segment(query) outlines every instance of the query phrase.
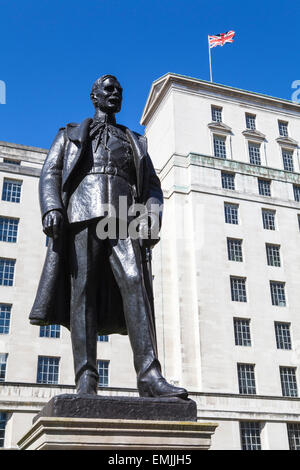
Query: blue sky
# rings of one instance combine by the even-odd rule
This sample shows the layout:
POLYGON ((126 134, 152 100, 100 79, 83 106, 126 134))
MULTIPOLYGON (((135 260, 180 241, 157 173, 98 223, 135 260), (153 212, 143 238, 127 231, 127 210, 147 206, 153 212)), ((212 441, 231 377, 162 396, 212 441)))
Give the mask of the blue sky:
POLYGON ((86 117, 94 115, 89 96, 90 89, 94 80, 103 74, 110 73, 117 75, 124 89, 123 109, 117 117, 117 121, 143 134, 143 129, 139 123, 143 108, 153 81, 167 72, 171 72, 209 80, 207 35, 236 30, 235 43, 212 49, 213 73, 215 82, 291 100, 291 82, 300 79, 299 29, 300 7, 299 1, 253 0, 249 2, 236 1, 158 0, 0 0, 0 45, 1 55, 0 80, 5 81, 7 89, 6 104, 0 104, 0 140, 48 148, 58 129, 68 122, 79 122, 86 117))

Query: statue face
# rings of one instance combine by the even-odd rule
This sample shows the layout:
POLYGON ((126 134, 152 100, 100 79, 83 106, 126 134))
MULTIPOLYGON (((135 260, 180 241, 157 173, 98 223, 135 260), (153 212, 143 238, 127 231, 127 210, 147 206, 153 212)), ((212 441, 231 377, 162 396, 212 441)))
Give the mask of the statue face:
POLYGON ((114 79, 109 77, 102 82, 94 94, 94 98, 93 100, 95 107, 97 107, 103 112, 111 114, 112 113, 116 113, 121 110, 122 98, 122 89, 118 81, 114 79))

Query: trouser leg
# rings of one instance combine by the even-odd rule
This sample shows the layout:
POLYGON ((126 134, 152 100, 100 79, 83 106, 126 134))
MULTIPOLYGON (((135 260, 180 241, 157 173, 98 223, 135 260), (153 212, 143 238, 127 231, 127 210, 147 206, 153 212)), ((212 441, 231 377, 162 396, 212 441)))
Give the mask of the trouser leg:
POLYGON ((71 285, 70 326, 73 354, 74 360, 75 378, 76 384, 84 371, 87 371, 97 379, 98 375, 96 364, 97 343, 96 304, 96 293, 95 282, 98 276, 95 276, 95 269, 97 254, 97 245, 94 244, 90 235, 90 227, 86 227, 81 230, 73 233, 72 238, 72 251, 71 256, 72 262, 71 285))
POLYGON ((139 378, 143 374, 153 365, 160 370, 160 365, 157 358, 155 336, 150 319, 152 314, 151 309, 146 292, 143 280, 141 255, 140 250, 139 241, 128 238, 111 241, 111 247, 110 262, 113 273, 122 295, 125 319, 129 337, 133 352, 135 369, 139 378))

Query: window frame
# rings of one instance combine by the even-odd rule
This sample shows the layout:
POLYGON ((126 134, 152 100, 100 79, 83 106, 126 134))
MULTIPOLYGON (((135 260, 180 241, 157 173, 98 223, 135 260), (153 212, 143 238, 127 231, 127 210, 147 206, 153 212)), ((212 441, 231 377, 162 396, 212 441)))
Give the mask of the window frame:
POLYGON ((283 167, 284 171, 294 172, 294 152, 295 151, 283 148, 282 149, 282 157, 283 167))
POLYGON ((296 367, 288 366, 279 366, 280 372, 280 377, 282 392, 282 396, 285 397, 293 397, 295 398, 299 396, 298 393, 297 375, 296 374, 297 369, 296 367), (283 370, 293 372, 292 374, 282 374, 283 370), (293 381, 287 380, 288 381, 283 380, 287 377, 292 377, 293 381), (291 385, 293 386, 294 384, 294 389, 291 385))
POLYGON ((0 268, 3 260, 3 271, 1 268, 0 273, 0 286, 6 287, 10 287, 14 286, 15 275, 16 259, 15 259, 0 257, 0 268), (6 268, 6 261, 8 265, 8 268, 6 268))
POLYGON ((98 387, 105 387, 105 388, 110 386, 110 360, 100 359, 98 360, 97 361, 97 368, 99 376, 98 385, 98 387), (100 366, 102 362, 102 365, 107 365, 106 371, 107 369, 107 374, 102 375, 100 370, 104 370, 105 373, 105 368, 102 367, 102 369, 100 366), (100 380, 104 377, 104 382, 106 381, 108 383, 104 383, 100 380))
POLYGON ((251 130, 256 130, 256 115, 254 114, 249 113, 245 113, 246 129, 251 130), (254 122, 254 126, 253 127, 253 123, 252 125, 253 121, 254 122), (251 123, 250 124, 250 125, 247 124, 251 123))
POLYGON ((258 189, 259 195, 269 197, 271 197, 271 180, 266 179, 262 178, 258 178, 258 189), (264 190, 267 188, 267 191, 264 190))
POLYGON ((285 289, 285 284, 287 284, 283 281, 274 281, 270 280, 271 301, 273 306, 284 307, 288 306, 287 305, 287 301, 285 289), (283 287, 279 293, 278 287, 283 287), (276 291, 273 289, 272 291, 272 287, 274 287, 274 289, 276 285, 276 291), (283 300, 279 300, 281 296, 283 300))
POLYGON ((227 237, 227 248, 228 260, 230 261, 239 262, 243 262, 243 251, 242 247, 243 243, 243 239, 234 238, 230 237, 227 237))
POLYGON ((8 353, 0 353, 0 382, 5 382, 6 380, 7 365, 8 353))
POLYGON ((223 171, 221 171, 221 178, 222 188, 225 189, 231 190, 235 190, 235 173, 223 171), (226 178, 228 178, 227 181, 230 184, 225 184, 226 180, 226 178), (232 183, 234 184, 231 184, 232 183))
POLYGON ((4 303, 0 303, 0 335, 5 334, 9 334, 10 332, 11 312, 12 308, 12 304, 4 303), (2 309, 3 307, 7 307, 7 309, 3 310, 2 309), (2 315, 3 313, 3 317, 2 319, 2 315))
POLYGON ((41 384, 46 384, 55 385, 59 383, 60 365, 60 360, 61 358, 57 356, 51 356, 39 355, 38 357, 37 368, 37 374, 36 383, 41 384), (47 364, 47 371, 40 370, 40 366, 45 366, 45 364, 40 364, 40 361, 42 361, 42 359, 52 360, 53 360, 54 364, 47 364), (56 371, 51 372, 51 374, 52 380, 49 380, 50 373, 49 370, 50 366, 56 368, 56 371), (46 377, 45 381, 43 378, 44 374, 46 377))
POLYGON ((247 293, 246 282, 247 278, 246 277, 236 276, 230 276, 231 297, 231 301, 246 303, 247 301, 247 293), (234 281, 244 281, 234 286, 234 281))
POLYGON ((255 364, 251 363, 237 363, 238 382, 239 388, 239 394, 244 395, 257 395, 257 391, 255 373, 255 364))
POLYGON ((231 224, 234 225, 239 225, 239 204, 233 203, 224 202, 224 211, 225 223, 231 224))
POLYGON ((291 322, 274 321, 274 326, 276 343, 277 349, 282 350, 292 350, 292 346, 291 327, 291 322), (282 328, 280 332, 279 326, 284 326, 285 328, 285 332, 283 335, 283 333, 284 329, 282 328), (287 332, 289 334, 285 334, 287 332))
POLYGON ((235 345, 238 346, 247 347, 251 347, 252 343, 250 325, 251 320, 247 318, 235 317, 233 319, 234 329, 234 333, 235 345))
POLYGON ((288 129, 288 124, 290 124, 286 121, 278 120, 278 127, 279 135, 282 137, 287 137, 289 136, 288 129), (285 129, 284 133, 283 131, 282 133, 282 129, 285 129))
POLYGON ((221 135, 217 134, 213 134, 213 143, 214 157, 217 158, 224 160, 227 159, 227 155, 226 142, 227 139, 226 136, 221 135), (222 143, 222 145, 219 144, 222 143))
POLYGON ((22 189, 23 182, 22 180, 12 179, 4 177, 3 182, 2 191, 2 195, 1 200, 5 202, 18 203, 22 202, 21 201, 22 189), (7 184, 16 185, 14 189, 12 185, 12 188, 8 190, 6 186, 7 184), (10 194, 10 197, 8 198, 7 194, 10 194))
POLYGON ((261 166, 261 144, 256 142, 248 141, 248 148, 249 160, 250 164, 258 166, 261 166), (253 149, 255 149, 259 152, 252 152, 253 149))
POLYGON ((267 209, 262 208, 262 212, 263 228, 265 230, 270 230, 275 231, 277 227, 276 226, 276 212, 275 210, 267 209), (272 216, 272 217, 269 216, 273 215, 272 216))
POLYGON ((222 121, 223 117, 223 108, 219 106, 215 105, 211 105, 211 116, 212 122, 224 122, 222 121), (216 120, 215 118, 216 116, 216 120))
POLYGON ((281 259, 281 245, 270 243, 265 243, 266 249, 267 265, 269 266, 276 267, 280 267, 282 266, 281 259), (273 250, 273 253, 270 251, 273 250))
POLYGON ((11 243, 17 243, 18 239, 18 235, 19 223, 20 219, 15 217, 3 216, 1 214, 0 219, 0 242, 11 243), (7 226, 4 225, 6 220, 7 226), (2 225, 2 221, 3 223, 3 228, 2 225))
POLYGON ((262 427, 262 423, 258 421, 240 421, 240 431, 241 449, 244 450, 262 450, 261 435, 262 427), (247 442, 248 436, 245 437, 244 433, 246 429, 242 429, 246 427, 246 425, 248 430, 254 430, 255 432, 252 436, 250 432, 249 433, 249 443, 247 442), (254 442, 252 442, 252 441, 254 438, 254 442), (257 441, 256 443, 255 441, 256 439, 257 441))

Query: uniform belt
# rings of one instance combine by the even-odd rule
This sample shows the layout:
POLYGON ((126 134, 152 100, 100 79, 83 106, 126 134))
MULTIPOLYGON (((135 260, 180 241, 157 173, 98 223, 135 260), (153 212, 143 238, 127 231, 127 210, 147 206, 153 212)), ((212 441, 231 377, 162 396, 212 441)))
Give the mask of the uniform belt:
POLYGON ((127 172, 116 167, 111 165, 107 165, 97 166, 95 164, 95 166, 91 168, 87 174, 107 174, 121 177, 127 180, 128 182, 129 176, 127 172))

